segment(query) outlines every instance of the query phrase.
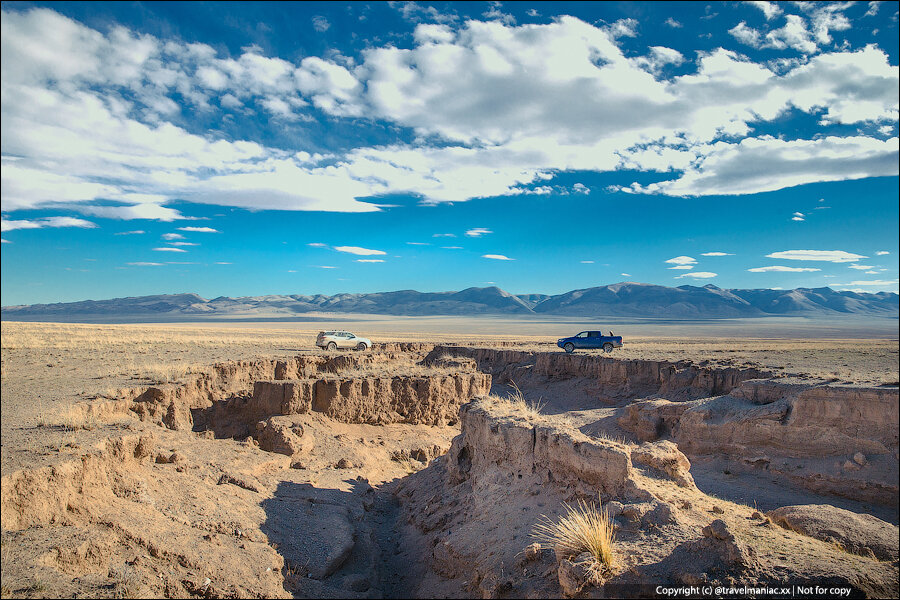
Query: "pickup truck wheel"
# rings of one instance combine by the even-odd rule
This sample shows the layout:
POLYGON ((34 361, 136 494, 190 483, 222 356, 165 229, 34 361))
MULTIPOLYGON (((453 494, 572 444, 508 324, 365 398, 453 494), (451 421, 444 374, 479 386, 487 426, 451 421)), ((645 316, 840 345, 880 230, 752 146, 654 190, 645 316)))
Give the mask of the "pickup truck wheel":
POLYGON ((574 352, 574 345, 571 343, 565 343, 564 348, 565 352, 570 353, 574 352))
POLYGON ((327 350, 332 351, 336 350, 337 348, 337 344, 334 342, 329 342, 327 345, 327 350))
POLYGON ((357 350, 360 351, 364 351, 367 349, 367 345, 363 342, 360 342, 357 346, 357 350))
POLYGON ((603 349, 606 353, 610 353, 612 352, 614 347, 613 347, 612 343, 607 342, 603 345, 603 349))

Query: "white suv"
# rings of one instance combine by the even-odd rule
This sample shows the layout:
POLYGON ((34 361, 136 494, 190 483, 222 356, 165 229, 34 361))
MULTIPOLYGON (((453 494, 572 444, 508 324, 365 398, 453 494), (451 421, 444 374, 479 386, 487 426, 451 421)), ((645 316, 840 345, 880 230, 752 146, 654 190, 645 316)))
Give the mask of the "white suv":
POLYGON ((352 333, 345 331, 321 331, 317 337, 316 344, 318 347, 330 350, 354 348, 361 351, 371 348, 372 343, 368 338, 358 337, 352 333))

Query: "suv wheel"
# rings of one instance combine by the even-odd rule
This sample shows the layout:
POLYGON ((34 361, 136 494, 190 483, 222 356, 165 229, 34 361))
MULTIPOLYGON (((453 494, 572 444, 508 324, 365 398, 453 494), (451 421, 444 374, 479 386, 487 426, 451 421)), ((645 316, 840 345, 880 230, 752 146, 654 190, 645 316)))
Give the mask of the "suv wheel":
POLYGON ((363 342, 360 342, 357 346, 356 350, 357 349, 359 351, 364 351, 367 349, 367 345, 363 342))
POLYGON ((603 349, 606 353, 610 353, 612 352, 614 348, 612 344, 608 342, 603 345, 603 349))
POLYGON ((333 342, 329 342, 326 347, 328 351, 333 351, 337 349, 337 345, 336 343, 332 341, 333 342))
POLYGON ((574 344, 570 343, 565 343, 564 348, 565 352, 570 353, 574 352, 574 344))

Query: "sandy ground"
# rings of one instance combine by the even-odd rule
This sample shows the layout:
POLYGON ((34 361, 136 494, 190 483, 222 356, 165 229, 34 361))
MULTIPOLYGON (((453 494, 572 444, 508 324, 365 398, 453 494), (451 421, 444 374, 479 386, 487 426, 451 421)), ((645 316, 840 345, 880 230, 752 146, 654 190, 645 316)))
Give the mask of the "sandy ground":
MULTIPOLYGON (((267 323, 88 325, 3 322, 2 327, 2 473, 69 461, 108 439, 156 427, 127 421, 95 423, 88 429, 66 428, 64 416, 70 404, 117 394, 120 389, 176 381, 215 362, 321 353, 313 347, 316 333, 322 329, 345 328, 380 342, 415 341, 559 352, 554 340, 592 326, 572 322, 554 323, 448 318, 392 318, 355 316, 356 320, 287 324, 267 323)), ((194 433, 157 430, 157 449, 183 455, 180 465, 152 464, 154 477, 125 490, 126 497, 151 498, 160 527, 171 527, 171 521, 207 518, 210 513, 244 510, 255 503, 253 492, 265 495, 262 521, 250 513, 239 527, 269 541, 253 556, 290 575, 304 570, 289 563, 303 548, 290 549, 291 540, 279 538, 285 528, 304 526, 278 507, 297 498, 342 514, 340 506, 362 506, 369 486, 387 485, 421 468, 423 464, 391 458, 399 451, 436 446, 446 450, 459 427, 342 425, 311 414, 302 424, 316 441, 316 453, 303 465, 272 467, 277 458, 236 440, 199 440, 194 433), (166 499, 166 491, 189 481, 198 488, 188 497, 166 499), (222 508, 216 510, 202 494, 222 494, 222 508), (248 477, 261 491, 243 489, 248 477), (239 482, 222 487, 220 475, 239 482), (342 458, 349 468, 337 467, 342 458)), ((716 324, 612 324, 613 330, 627 341, 611 358, 686 361, 709 366, 750 366, 783 374, 870 385, 896 385, 899 376, 896 321, 855 328, 843 323, 806 325, 795 320, 755 320, 752 327, 732 321, 716 324)), ((127 553, 108 560, 121 562, 122 573, 102 572, 69 582, 57 567, 34 571, 34 558, 9 548, 55 548, 64 542, 45 539, 50 531, 28 530, 4 537, 4 594, 36 598, 56 594, 128 595, 126 570, 138 568, 127 553), (8 579, 19 583, 7 589, 8 579)), ((371 552, 387 561, 381 573, 396 572, 397 583, 381 582, 381 589, 400 596, 413 590, 406 565, 418 559, 411 537, 401 544, 397 502, 379 491, 370 520, 374 547, 356 546, 348 564, 344 590, 355 590, 350 573, 361 572, 371 552)), ((766 510, 788 503, 823 503, 823 497, 784 489, 775 481, 736 480, 719 464, 697 464, 695 476, 703 492, 766 510)), ((547 413, 561 415, 577 427, 603 422, 606 409, 589 408, 559 392, 536 389, 528 393, 542 395, 547 413)), ((154 566, 160 573, 159 587, 142 588, 143 594, 190 590, 202 584, 206 575, 186 557, 173 573, 168 563, 154 566)), ((301 578, 275 590, 311 598, 334 592, 301 578)), ((833 504, 897 523, 896 511, 840 501, 833 504)), ((109 528, 78 524, 71 535, 109 535, 109 528)), ((110 518, 118 533, 140 527, 121 513, 110 518)), ((436 580, 431 591, 454 597, 472 595, 436 580)), ((209 536, 227 558, 230 540, 223 547, 218 528, 197 542, 204 548, 209 536)), ((199 535, 196 523, 183 535, 199 535)), ((497 385, 494 392, 503 395, 509 388, 497 385)), ((140 547, 127 550, 143 557, 140 547)))

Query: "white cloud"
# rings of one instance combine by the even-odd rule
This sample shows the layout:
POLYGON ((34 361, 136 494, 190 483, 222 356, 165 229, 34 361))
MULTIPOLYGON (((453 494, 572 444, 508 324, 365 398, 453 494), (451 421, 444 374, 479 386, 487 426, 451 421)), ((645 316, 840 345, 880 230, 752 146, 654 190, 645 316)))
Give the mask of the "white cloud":
MULTIPOLYGON (((775 142, 764 138, 744 144, 752 126, 774 120, 789 110, 801 110, 829 123, 851 124, 897 122, 897 69, 877 46, 821 54, 777 72, 722 48, 700 54, 690 73, 658 80, 664 65, 681 63, 683 56, 672 49, 654 45, 645 56, 626 56, 617 44, 618 37, 636 35, 637 22, 625 19, 601 28, 567 15, 548 23, 513 26, 496 5, 488 22, 460 19, 410 2, 394 6, 406 19, 444 24, 417 26, 412 47, 371 46, 355 61, 307 56, 296 62, 262 55, 260 48, 247 48, 238 57, 222 56, 212 47, 133 33, 121 27, 100 33, 46 8, 3 12, 3 149, 4 158, 2 193, 4 212, 67 202, 99 216, 169 220, 184 217, 165 205, 173 200, 259 209, 370 212, 381 208, 358 198, 411 193, 429 202, 456 202, 481 197, 517 194, 564 171, 608 171, 630 168, 673 173, 674 180, 629 191, 675 195, 745 194, 814 182, 897 174, 897 138, 875 142, 861 135, 839 142, 829 138, 775 142), (289 151, 251 141, 193 134, 178 125, 181 111, 236 118, 259 107, 292 120, 313 113, 330 118, 363 118, 416 132, 416 141, 313 157, 299 148, 289 151), (154 201, 137 201, 136 191, 153 195, 154 201), (122 202, 122 206, 97 205, 97 200, 122 202), (769 174, 767 155, 778 168, 769 174)), ((765 43, 809 49, 846 25, 840 9, 809 8, 811 32, 804 25, 770 32, 765 43)))
POLYGON ((768 258, 796 260, 834 262, 836 263, 855 262, 863 258, 869 258, 866 256, 835 250, 828 251, 810 250, 791 250, 775 252, 765 256, 768 258))
POLYGON ((795 212, 792 214, 796 217, 804 217, 805 215, 803 213, 799 212, 795 212))
POLYGON ((132 266, 164 266, 165 263, 153 262, 128 262, 127 265, 132 266))
POLYGON ((813 40, 811 32, 807 29, 806 24, 803 18, 797 15, 789 15, 785 17, 786 23, 782 28, 771 31, 766 35, 766 46, 777 49, 791 48, 799 52, 806 54, 813 54, 819 49, 813 40))
POLYGON ((333 248, 340 252, 348 253, 356 255, 361 255, 365 256, 372 255, 385 255, 386 252, 379 250, 363 248, 364 247, 348 246, 338 246, 333 248))
POLYGON ((383 263, 386 262, 382 259, 357 259, 356 262, 365 263, 383 263))
POLYGON ((319 32, 324 32, 328 30, 331 25, 329 21, 326 17, 322 16, 314 16, 312 19, 313 28, 319 32))
POLYGON ((889 251, 885 251, 881 250, 883 251, 878 251, 875 253, 877 256, 888 255, 891 253, 889 251))
POLYGON ((747 138, 738 143, 718 142, 702 150, 702 155, 676 179, 642 186, 633 184, 630 190, 645 193, 661 193, 678 196, 739 195, 771 191, 816 182, 845 180, 898 174, 898 137, 883 141, 865 137, 841 137, 830 136, 813 140, 799 140, 787 141, 768 136, 759 138, 747 138))
POLYGON ((620 276, 629 277, 631 277, 631 274, 626 273, 622 272, 624 273, 620 273, 620 276))
POLYGON ((166 240, 178 240, 185 239, 185 236, 181 234, 177 233, 169 232, 171 233, 165 233, 161 235, 162 238, 166 240))
POLYGON ((665 24, 673 28, 682 28, 683 26, 680 22, 671 17, 669 17, 665 20, 665 24))
POLYGON ((596 262, 592 260, 583 260, 582 259, 581 264, 593 264, 596 262))
POLYGON ((187 251, 185 250, 180 248, 170 247, 161 247, 157 248, 153 248, 154 251, 163 252, 174 252, 183 253, 187 251))
POLYGON ((173 241, 175 242, 170 242, 168 243, 172 246, 198 246, 201 244, 193 242, 173 241))
POLYGON ((12 242, 8 240, 0 238, 0 243, 7 244, 12 242))
POLYGON ((793 221, 797 221, 801 222, 806 220, 802 217, 795 216, 790 219, 793 221))
POLYGON ((677 265, 689 265, 697 263, 697 260, 691 257, 682 255, 669 259, 664 262, 677 265))
POLYGON ((493 231, 489 229, 483 228, 473 228, 466 231, 465 235, 469 237, 480 237, 484 235, 493 233, 493 231))
POLYGON ((898 280, 897 279, 893 280, 859 280, 844 284, 833 284, 831 285, 841 287, 850 286, 889 286, 898 284, 898 280))
POLYGON ((443 246, 442 249, 453 249, 451 250, 463 249, 463 247, 457 246, 443 246))
POLYGON ((670 267, 667 269, 674 270, 692 270, 694 267, 694 265, 675 265, 677 266, 670 267))
POLYGON ((141 235, 146 233, 146 231, 142 230, 133 230, 131 231, 118 232, 113 235, 141 235))
POLYGON ((818 268, 807 268, 783 266, 774 265, 774 266, 759 267, 747 269, 750 272, 815 272, 822 270, 818 268))
POLYGON ((218 261, 214 264, 221 265, 230 265, 234 263, 230 262, 222 261, 218 261))
POLYGON ((442 237, 446 237, 451 238, 456 237, 456 235, 451 233, 440 233, 436 234, 433 234, 432 237, 438 238, 442 237))
POLYGON ((430 245, 429 243, 421 242, 406 242, 407 245, 422 246, 426 246, 430 245))
POLYGON ((219 231, 213 228, 207 227, 201 227, 187 226, 185 227, 178 227, 177 229, 180 231, 190 232, 205 233, 219 233, 219 231))
POLYGON ((865 271, 866 270, 874 269, 875 267, 871 265, 861 265, 857 264, 855 265, 848 265, 848 268, 865 271))
POLYGON ((734 254, 722 252, 709 252, 705 253, 702 253, 701 256, 714 257, 729 256, 733 256, 734 254))
POLYGON ((763 12, 767 20, 771 20, 784 12, 775 2, 747 0, 746 4, 754 6, 763 12))
POLYGON ((0 223, 0 231, 5 232, 20 229, 60 228, 65 227, 88 228, 97 228, 95 223, 81 219, 70 217, 64 217, 58 216, 27 220, 8 220, 4 218, 0 223))
POLYGON ((338 267, 333 266, 323 265, 316 265, 315 268, 328 269, 335 269, 338 267))
POLYGON ((319 248, 323 248, 327 247, 327 245, 323 243, 313 242, 315 243, 308 243, 307 246, 312 247, 319 248))
POLYGON ((705 279, 717 277, 718 273, 706 272, 688 272, 690 273, 685 273, 676 277, 678 279, 688 277, 699 279, 705 279))
POLYGON ((727 32, 740 42, 758 49, 761 45, 761 35, 759 31, 751 27, 747 26, 743 20, 727 32))
POLYGON ((504 255, 498 254, 486 254, 481 256, 484 258, 496 260, 508 261, 515 260, 504 255))

